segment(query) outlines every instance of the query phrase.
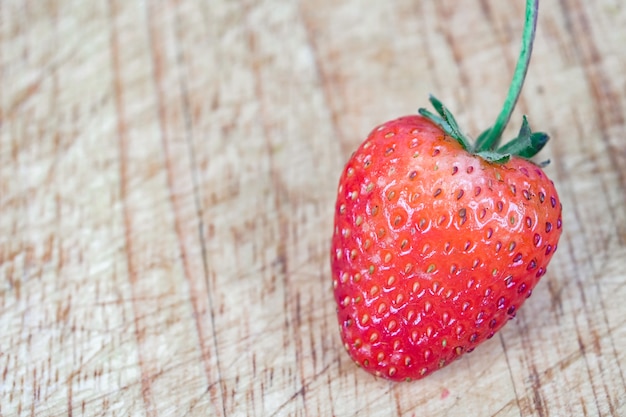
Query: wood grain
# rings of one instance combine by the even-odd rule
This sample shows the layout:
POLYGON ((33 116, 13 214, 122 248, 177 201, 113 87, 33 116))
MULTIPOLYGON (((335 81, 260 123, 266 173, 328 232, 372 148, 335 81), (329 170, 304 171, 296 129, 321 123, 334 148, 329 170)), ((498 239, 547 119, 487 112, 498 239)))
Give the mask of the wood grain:
POLYGON ((400 385, 375 379, 354 366, 342 349, 337 330, 328 261, 335 188, 343 163, 374 125, 424 106, 431 91, 451 107, 466 130, 476 134, 496 116, 513 70, 522 26, 523 1, 466 0, 373 2, 316 0, 92 2, 74 0, 0 1, 0 416, 425 416, 626 416, 626 171, 626 6, 619 0, 543 2, 532 66, 514 121, 527 113, 532 124, 554 137, 541 156, 553 160, 547 170, 563 198, 565 231, 549 271, 516 319, 480 349, 422 381, 400 385))

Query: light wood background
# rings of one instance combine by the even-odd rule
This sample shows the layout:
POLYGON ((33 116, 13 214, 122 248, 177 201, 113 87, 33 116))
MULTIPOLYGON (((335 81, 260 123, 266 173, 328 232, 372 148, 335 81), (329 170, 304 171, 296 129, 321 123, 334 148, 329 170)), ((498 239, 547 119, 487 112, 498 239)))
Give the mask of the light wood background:
POLYGON ((354 366, 342 348, 337 330, 328 261, 335 189, 344 162, 375 125, 426 106, 428 93, 436 93, 455 113, 465 130, 475 135, 495 120, 516 60, 525 1, 475 0, 406 0, 366 2, 362 0, 174 0, 166 1, 0 0, 0 416, 626 416, 626 4, 621 0, 573 0, 543 1, 532 67, 508 136, 516 130, 525 112, 534 128, 548 131, 554 139, 540 155, 553 161, 546 171, 558 187, 564 208, 564 235, 548 272, 516 319, 475 352, 420 382, 396 384, 374 378, 354 366))

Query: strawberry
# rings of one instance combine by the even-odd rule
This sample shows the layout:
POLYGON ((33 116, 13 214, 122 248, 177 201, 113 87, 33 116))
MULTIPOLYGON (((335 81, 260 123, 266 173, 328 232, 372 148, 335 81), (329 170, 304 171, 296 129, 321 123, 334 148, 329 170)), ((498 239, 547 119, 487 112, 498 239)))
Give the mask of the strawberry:
POLYGON ((517 138, 498 148, 499 139, 521 89, 519 82, 500 119, 473 144, 462 134, 449 110, 434 97, 430 100, 439 116, 420 108, 420 114, 402 117, 375 128, 346 164, 339 182, 331 256, 331 268, 340 332, 345 348, 356 363, 369 372, 393 380, 419 379, 448 364, 490 338, 512 318, 531 294, 556 250, 562 228, 561 205, 556 189, 541 167, 529 160, 548 142, 547 134, 532 132, 525 117, 517 138))

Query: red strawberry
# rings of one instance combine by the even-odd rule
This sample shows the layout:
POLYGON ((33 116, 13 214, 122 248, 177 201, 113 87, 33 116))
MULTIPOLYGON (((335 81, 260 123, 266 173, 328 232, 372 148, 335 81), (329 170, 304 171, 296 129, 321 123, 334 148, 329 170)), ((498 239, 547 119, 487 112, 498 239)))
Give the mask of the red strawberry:
POLYGON ((506 163, 498 164, 469 153, 455 140, 423 116, 408 116, 390 122, 375 129, 347 163, 340 181, 332 246, 332 271, 341 332, 345 347, 356 362, 368 371, 394 380, 417 379, 447 364, 492 336, 516 313, 544 273, 561 234, 561 205, 553 184, 538 166, 523 158, 513 157, 506 163))
POLYGON ((561 204, 553 184, 539 166, 529 161, 548 141, 545 133, 532 133, 525 118, 517 138, 498 148, 501 135, 517 100, 529 61, 537 14, 537 0, 528 0, 522 53, 505 106, 493 127, 480 135, 474 145, 462 134, 450 112, 434 96, 430 99, 439 116, 422 109, 419 115, 403 117, 376 128, 347 162, 339 183, 332 248, 331 266, 341 334, 345 347, 355 362, 371 373, 394 380, 418 379, 446 365, 491 337, 517 312, 545 272, 561 234, 561 204))

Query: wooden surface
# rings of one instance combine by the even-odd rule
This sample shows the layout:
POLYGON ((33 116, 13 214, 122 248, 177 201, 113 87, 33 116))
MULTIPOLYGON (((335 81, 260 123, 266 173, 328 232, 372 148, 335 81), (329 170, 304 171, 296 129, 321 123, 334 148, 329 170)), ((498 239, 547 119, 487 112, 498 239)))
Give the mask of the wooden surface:
POLYGON ((543 1, 533 62, 510 134, 526 112, 533 126, 549 132, 554 139, 540 155, 553 161, 546 171, 555 182, 563 200, 564 234, 548 272, 515 320, 475 352, 420 382, 398 384, 377 380, 355 367, 341 347, 336 323, 328 261, 335 188, 343 162, 376 124, 418 110, 434 92, 454 110, 461 124, 474 136, 493 121, 503 100, 519 46, 524 2, 488 0, 408 0, 367 2, 354 0, 166 1, 1 0, 0 5, 0 416, 555 416, 626 416, 626 6, 622 0, 543 1))

